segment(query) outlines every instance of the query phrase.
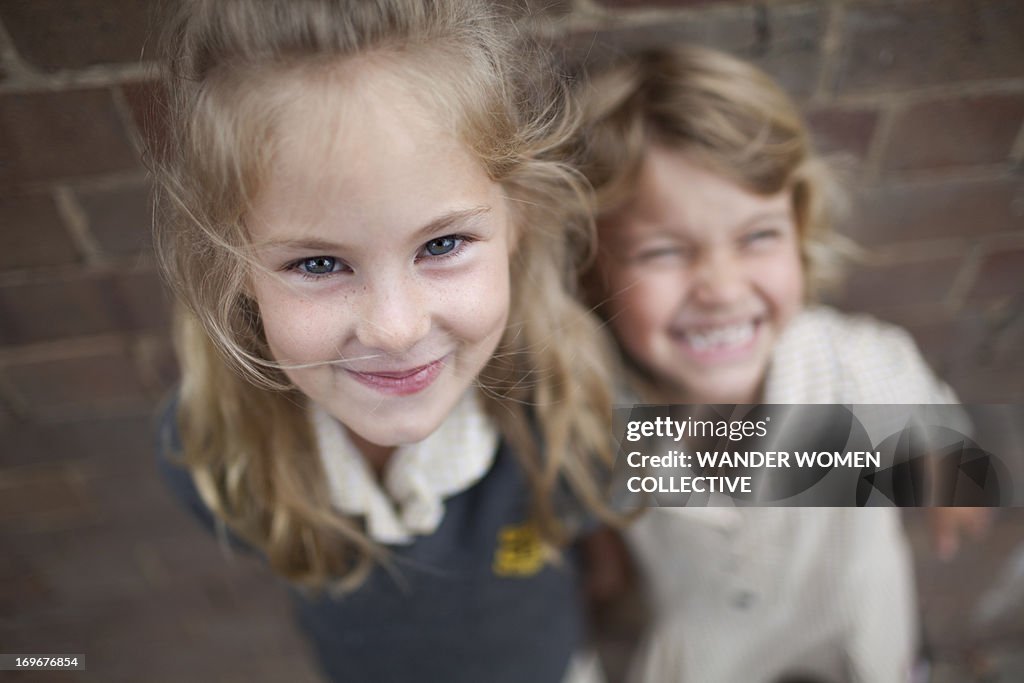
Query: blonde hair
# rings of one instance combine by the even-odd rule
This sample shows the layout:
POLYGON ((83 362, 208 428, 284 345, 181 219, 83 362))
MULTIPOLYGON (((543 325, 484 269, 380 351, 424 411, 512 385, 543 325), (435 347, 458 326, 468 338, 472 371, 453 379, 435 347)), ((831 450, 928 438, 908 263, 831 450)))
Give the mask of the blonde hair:
POLYGON ((596 190, 599 220, 631 199, 648 145, 654 143, 683 152, 694 161, 757 194, 772 195, 789 189, 800 239, 801 255, 811 294, 834 283, 850 246, 833 232, 832 221, 845 202, 828 166, 814 152, 807 128, 795 104, 770 77, 751 64, 721 51, 695 46, 682 46, 633 55, 590 75, 582 94, 585 121, 582 169, 596 190))
POLYGON ((540 74, 485 3, 468 0, 194 0, 185 3, 166 35, 169 133, 166 146, 154 151, 158 207, 156 247, 161 266, 178 299, 177 346, 183 374, 178 415, 185 462, 205 503, 239 535, 264 552, 275 571, 306 586, 357 585, 384 551, 367 537, 360 523, 331 509, 303 396, 273 360, 264 336, 257 303, 245 292, 251 260, 243 220, 268 173, 269 150, 282 99, 259 87, 275 76, 298 77, 322 68, 360 68, 352 57, 372 55, 397 68, 432 72, 423 93, 445 108, 456 134, 508 196, 519 240, 510 264, 512 287, 509 325, 497 351, 476 382, 487 410, 520 459, 530 483, 533 520, 546 541, 563 543, 567 532, 555 508, 556 494, 566 481, 591 511, 611 520, 601 500, 600 470, 610 466, 608 353, 595 321, 572 297, 576 271, 593 242, 585 181, 563 161, 579 121, 560 87, 539 87, 532 78, 540 74))

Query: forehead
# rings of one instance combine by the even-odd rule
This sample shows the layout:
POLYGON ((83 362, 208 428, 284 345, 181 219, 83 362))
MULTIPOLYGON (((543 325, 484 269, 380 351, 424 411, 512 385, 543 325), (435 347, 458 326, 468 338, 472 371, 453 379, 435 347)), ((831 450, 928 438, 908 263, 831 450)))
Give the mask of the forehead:
POLYGON ((278 237, 262 233, 316 231, 328 224, 369 225, 386 221, 397 224, 422 223, 425 211, 441 210, 441 204, 486 191, 489 182, 478 159, 454 136, 440 114, 415 95, 414 86, 387 68, 364 63, 356 76, 310 78, 292 89, 293 97, 283 105, 269 142, 272 150, 263 186, 251 213, 251 231, 258 237, 278 237))
POLYGON ((678 231, 712 233, 734 230, 760 218, 792 218, 791 193, 788 189, 772 195, 754 193, 733 180, 708 168, 687 151, 652 143, 647 148, 637 176, 633 193, 629 201, 601 221, 603 237, 625 236, 630 237, 661 231, 678 231))

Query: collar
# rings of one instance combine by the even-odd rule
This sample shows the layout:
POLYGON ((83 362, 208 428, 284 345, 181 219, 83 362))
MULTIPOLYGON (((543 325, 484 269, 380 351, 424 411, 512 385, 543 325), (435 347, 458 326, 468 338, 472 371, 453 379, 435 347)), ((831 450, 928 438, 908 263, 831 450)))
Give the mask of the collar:
POLYGON ((346 428, 316 405, 311 407, 311 416, 319 448, 319 458, 327 477, 331 501, 338 510, 346 514, 364 517, 368 534, 373 540, 386 544, 409 544, 416 534, 424 535, 433 533, 441 523, 444 511, 444 499, 468 488, 484 476, 491 466, 498 443, 498 432, 480 406, 476 391, 470 389, 436 430, 425 439, 417 443, 399 446, 392 455, 380 483, 368 464, 348 437, 346 428))

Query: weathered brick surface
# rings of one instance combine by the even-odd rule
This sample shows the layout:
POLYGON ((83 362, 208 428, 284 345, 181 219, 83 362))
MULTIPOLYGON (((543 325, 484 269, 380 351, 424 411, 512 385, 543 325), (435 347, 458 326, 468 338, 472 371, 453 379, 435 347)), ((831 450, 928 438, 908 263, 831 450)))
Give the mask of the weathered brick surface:
POLYGON ((876 245, 942 238, 972 239, 999 232, 1019 230, 1022 224, 1020 197, 1024 187, 1024 181, 1008 178, 989 180, 946 180, 921 184, 889 184, 862 189, 856 199, 856 207, 844 230, 853 238, 865 245, 876 245))
POLYGON ((37 193, 6 196, 0 194, 0 265, 0 269, 29 268, 74 263, 80 259, 77 251, 50 195, 37 193))
POLYGON ((0 344, 17 345, 83 335, 92 335, 108 333, 131 327, 127 311, 115 304, 111 297, 114 282, 110 276, 95 276, 86 275, 55 282, 41 281, 0 287, 0 318, 4 323, 0 330, 0 344))
POLYGON ((30 423, 11 428, 3 434, 4 447, 0 452, 0 467, 12 467, 22 465, 64 461, 85 461, 98 463, 105 473, 137 477, 152 470, 154 441, 152 418, 146 414, 133 417, 97 418, 42 425, 30 423))
POLYGON ((0 188, 18 183, 68 178, 139 168, 137 154, 130 143, 108 90, 89 89, 76 91, 11 94, 0 96, 0 188))
POLYGON ((117 283, 117 298, 129 311, 134 330, 165 331, 170 327, 170 298, 158 273, 152 269, 128 274, 120 278, 117 283))
POLYGON ((1019 39, 1024 33, 1024 6, 1015 0, 984 0, 977 2, 963 2, 959 0, 914 0, 909 2, 869 2, 848 4, 844 14, 841 39, 840 65, 834 85, 840 92, 882 91, 897 92, 904 88, 1003 77, 1019 77, 1024 75, 1024 43, 1019 39))
POLYGON ((1024 310, 1024 249, 1015 249, 993 253, 985 257, 980 264, 974 285, 969 294, 969 302, 973 304, 998 304, 1015 305, 1018 310, 1024 310))
POLYGON ((716 4, 735 4, 734 0, 597 0, 598 3, 609 8, 618 9, 625 9, 655 7, 688 8, 697 7, 705 7, 716 4))
MULTIPOLYGON (((281 586, 251 562, 224 562, 212 540, 165 490, 154 471, 153 402, 177 377, 167 333, 166 301, 146 253, 149 217, 135 137, 166 141, 160 88, 133 69, 145 39, 145 16, 155 4, 120 0, 0 0, 0 18, 21 60, 0 64, 0 69, 0 266, 0 495, 0 643, 5 651, 87 651, 90 671, 59 675, 60 681, 319 680, 288 616, 281 586), (67 187, 71 215, 58 215, 51 199, 67 187)), ((792 0, 782 3, 705 0, 526 0, 536 24, 545 16, 571 19, 548 28, 592 26, 569 37, 567 52, 577 62, 599 63, 612 54, 686 40, 715 46, 756 61, 811 107, 808 117, 820 148, 858 159, 866 187, 847 231, 883 255, 853 272, 843 304, 909 327, 929 361, 966 400, 1024 402, 1024 317, 1021 290, 1024 184, 1010 169, 998 174, 1020 129, 1024 52, 1024 5, 1013 0, 792 0), (831 17, 838 31, 824 38, 831 17)), ((922 546, 917 546, 927 635, 945 654, 977 635, 962 618, 976 590, 987 585, 1019 536, 1024 517, 1014 517, 991 542, 971 547, 963 562, 939 566, 922 546)), ((601 644, 623 663, 627 635, 601 644)), ((997 633, 1015 646, 1021 629, 997 633)))
POLYGON ((806 113, 807 122, 811 129, 817 149, 824 154, 841 153, 851 155, 858 160, 863 161, 867 155, 877 127, 879 117, 878 110, 863 108, 818 107, 806 113))
POLYGON ((76 357, 7 365, 2 371, 19 400, 35 415, 51 419, 56 419, 80 416, 102 415, 106 411, 144 410, 151 399, 137 376, 131 360, 126 353, 111 350, 92 353, 76 357))
POLYGON ((144 58, 153 59, 155 50, 154 23, 159 17, 154 14, 160 3, 135 0, 7 0, 0 4, 0 17, 10 34, 21 57, 35 67, 45 71, 79 68, 101 63, 124 62, 137 62, 144 58))
POLYGON ((166 336, 153 336, 140 341, 137 353, 140 370, 147 381, 156 391, 162 395, 171 391, 176 384, 180 375, 176 356, 170 338, 166 336))
POLYGON ((712 45, 731 52, 751 51, 757 43, 753 11, 747 8, 741 11, 732 11, 725 13, 711 13, 700 22, 685 19, 654 22, 650 24, 596 31, 580 31, 566 35, 563 48, 567 62, 574 66, 585 64, 591 67, 609 62, 617 56, 648 48, 691 42, 712 45))
POLYGON ((923 354, 932 367, 940 376, 944 376, 952 366, 967 363, 977 363, 986 341, 992 334, 991 322, 982 316, 972 312, 954 317, 909 325, 902 321, 915 340, 923 354))
POLYGON ((852 310, 861 310, 877 314, 887 310, 932 305, 940 305, 944 302, 963 263, 963 258, 944 258, 940 259, 905 263, 881 267, 869 265, 855 268, 847 279, 843 305, 852 310), (893 287, 892 282, 900 282, 900 287, 893 287))
POLYGON ((687 18, 595 32, 585 31, 569 35, 564 46, 568 62, 574 66, 584 63, 592 66, 613 60, 616 56, 654 47, 685 43, 697 43, 729 51, 753 61, 778 79, 785 88, 795 96, 802 97, 813 92, 820 67, 820 46, 825 17, 824 11, 816 4, 802 3, 771 7, 762 13, 746 5, 735 5, 723 11, 710 11, 698 21, 687 18))
POLYGON ((772 76, 794 97, 801 98, 809 96, 816 88, 822 63, 821 46, 826 17, 823 7, 817 4, 774 5, 766 3, 767 10, 756 25, 758 40, 752 50, 741 55, 751 60, 772 76))
POLYGON ((96 511, 94 506, 82 493, 74 478, 74 469, 63 465, 45 465, 5 469, 0 480, 0 528, 6 533, 25 533, 80 526, 95 518, 96 511))
POLYGON ((103 253, 116 256, 137 254, 151 249, 151 232, 152 216, 150 200, 150 188, 145 184, 133 184, 119 187, 81 190, 76 195, 86 214, 90 231, 103 253))
POLYGON ((1003 93, 932 100, 916 103, 899 112, 891 128, 883 163, 884 170, 927 169, 976 164, 988 164, 1008 161, 1013 145, 1024 122, 1024 91, 1017 93, 1003 93))
POLYGON ((159 278, 154 271, 146 270, 119 275, 114 272, 77 274, 53 281, 39 280, 0 287, 0 320, 5 321, 0 331, 0 344, 19 345, 82 336, 151 329, 165 329, 167 325, 167 301, 159 278))

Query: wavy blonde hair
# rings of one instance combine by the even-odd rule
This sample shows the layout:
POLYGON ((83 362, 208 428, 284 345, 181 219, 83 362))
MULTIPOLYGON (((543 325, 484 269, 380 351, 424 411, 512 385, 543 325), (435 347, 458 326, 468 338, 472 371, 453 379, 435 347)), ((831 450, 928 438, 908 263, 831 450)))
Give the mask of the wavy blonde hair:
POLYGON ((426 79, 422 94, 444 108, 456 134, 509 197, 519 242, 510 264, 512 288, 509 325, 497 351, 476 382, 485 406, 522 462, 530 484, 533 520, 546 541, 559 545, 568 533, 556 507, 557 494, 567 481, 578 499, 604 519, 615 519, 603 503, 602 472, 610 466, 610 401, 607 371, 610 356, 594 318, 573 297, 575 277, 594 240, 586 182, 564 160, 579 122, 562 87, 538 85, 539 70, 510 31, 510 19, 473 0, 194 0, 185 3, 166 33, 169 135, 164 146, 152 152, 157 184, 156 249, 163 272, 177 296, 176 341, 183 374, 178 415, 184 460, 205 503, 237 534, 264 552, 275 571, 300 584, 355 586, 385 552, 367 537, 361 523, 331 508, 304 399, 271 356, 262 329, 259 306, 245 291, 252 262, 243 219, 265 180, 281 97, 268 96, 266 83, 296 82, 318 69, 360 68, 355 56, 379 56, 426 79))
POLYGON ((833 232, 833 219, 845 206, 845 199, 828 165, 814 152, 807 127, 794 103, 772 78, 748 62, 716 50, 695 46, 680 46, 635 54, 591 73, 580 93, 585 120, 582 169, 596 191, 598 220, 631 200, 647 147, 653 143, 680 150, 697 163, 757 194, 771 195, 790 190, 809 295, 837 282, 844 259, 856 253, 851 244, 833 232))

